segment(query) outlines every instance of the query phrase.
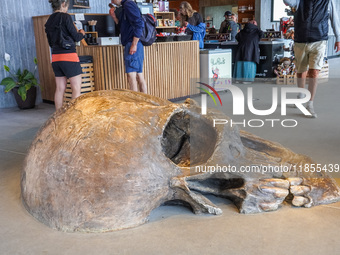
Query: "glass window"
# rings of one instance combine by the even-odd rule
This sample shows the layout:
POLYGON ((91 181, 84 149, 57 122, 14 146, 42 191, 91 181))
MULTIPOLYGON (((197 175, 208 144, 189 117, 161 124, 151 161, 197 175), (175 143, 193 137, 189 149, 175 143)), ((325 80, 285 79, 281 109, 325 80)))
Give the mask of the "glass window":
POLYGON ((289 6, 286 6, 283 2, 283 0, 272 0, 272 22, 279 22, 281 17, 286 17, 288 16, 286 12, 285 13, 285 9, 289 9, 289 6))

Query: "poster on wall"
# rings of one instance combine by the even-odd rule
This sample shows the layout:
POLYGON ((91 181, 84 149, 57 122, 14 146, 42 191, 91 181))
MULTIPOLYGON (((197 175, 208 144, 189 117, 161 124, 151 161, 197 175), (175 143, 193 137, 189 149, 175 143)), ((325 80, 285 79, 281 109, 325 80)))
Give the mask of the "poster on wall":
POLYGON ((73 3, 72 8, 90 8, 89 1, 91 0, 73 0, 73 3))

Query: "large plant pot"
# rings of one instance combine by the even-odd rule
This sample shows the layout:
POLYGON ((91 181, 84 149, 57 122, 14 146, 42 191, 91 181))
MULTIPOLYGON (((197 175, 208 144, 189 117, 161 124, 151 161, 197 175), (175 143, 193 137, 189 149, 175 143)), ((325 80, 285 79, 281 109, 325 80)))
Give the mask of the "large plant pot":
POLYGON ((22 109, 30 109, 35 107, 36 98, 36 94, 37 90, 35 86, 32 86, 27 92, 27 96, 25 101, 23 101, 21 97, 18 93, 18 87, 13 88, 13 90, 14 96, 19 108, 22 109))

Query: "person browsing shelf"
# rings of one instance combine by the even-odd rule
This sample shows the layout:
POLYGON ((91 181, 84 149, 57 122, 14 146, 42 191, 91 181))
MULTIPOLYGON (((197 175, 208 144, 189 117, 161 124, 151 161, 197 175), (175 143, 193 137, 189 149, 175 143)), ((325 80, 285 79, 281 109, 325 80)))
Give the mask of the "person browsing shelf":
POLYGON ((192 39, 194 40, 198 40, 199 42, 199 47, 202 48, 204 47, 204 39, 206 31, 206 26, 201 15, 193 9, 189 2, 183 1, 180 5, 179 11, 180 15, 181 26, 186 28, 185 32, 189 35, 192 35, 192 39))

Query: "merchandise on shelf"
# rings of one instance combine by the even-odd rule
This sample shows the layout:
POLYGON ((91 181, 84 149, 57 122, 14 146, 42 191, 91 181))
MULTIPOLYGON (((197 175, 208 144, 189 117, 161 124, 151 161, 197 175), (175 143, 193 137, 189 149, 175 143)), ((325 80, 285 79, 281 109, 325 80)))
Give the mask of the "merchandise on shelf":
POLYGON ((286 57, 285 57, 281 59, 279 64, 275 70, 274 69, 274 73, 278 76, 283 75, 295 75, 296 71, 295 65, 291 59, 286 57))
POLYGON ((154 12, 158 12, 159 10, 158 0, 154 0, 153 4, 154 12))
POLYGON ((280 19, 280 30, 284 33, 282 34, 286 34, 289 29, 289 28, 294 27, 294 21, 293 17, 287 18, 289 17, 284 17, 280 19))
POLYGON ((263 38, 268 39, 277 39, 282 38, 282 34, 281 31, 266 31, 265 33, 264 31, 264 35, 263 38))

